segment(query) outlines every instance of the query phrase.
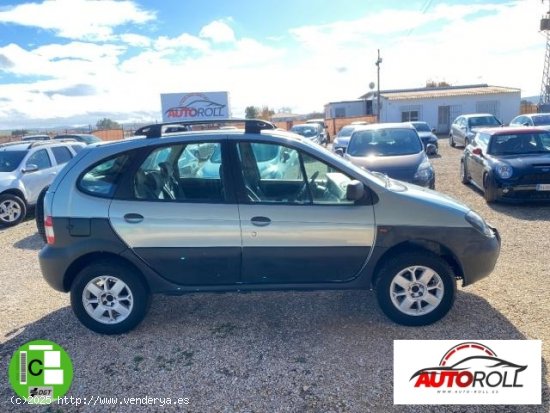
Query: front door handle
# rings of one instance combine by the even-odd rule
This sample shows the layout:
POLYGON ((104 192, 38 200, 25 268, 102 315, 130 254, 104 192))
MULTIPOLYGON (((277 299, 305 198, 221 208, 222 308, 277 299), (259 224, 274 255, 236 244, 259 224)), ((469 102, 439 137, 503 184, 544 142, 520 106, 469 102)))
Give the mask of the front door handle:
POLYGON ((271 222, 271 220, 267 217, 260 216, 256 216, 256 217, 251 218, 251 222, 253 225, 261 227, 269 225, 271 222))
POLYGON ((125 221, 129 223, 138 223, 142 222, 144 218, 142 215, 135 213, 127 213, 129 214, 125 214, 124 217, 125 221))

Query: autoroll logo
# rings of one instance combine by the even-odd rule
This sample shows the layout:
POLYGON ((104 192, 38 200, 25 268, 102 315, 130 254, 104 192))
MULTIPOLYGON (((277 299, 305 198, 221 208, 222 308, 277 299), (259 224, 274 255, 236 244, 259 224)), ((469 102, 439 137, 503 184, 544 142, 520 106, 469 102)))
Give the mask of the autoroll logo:
POLYGON ((193 93, 182 96, 178 106, 168 108, 165 112, 166 118, 194 118, 198 117, 202 118, 207 117, 219 117, 223 115, 223 109, 227 106, 224 104, 215 102, 206 95, 201 93, 193 93))
POLYGON ((541 404, 541 341, 533 340, 472 341, 455 342, 444 340, 406 340, 394 342, 394 403, 400 404, 541 404), (406 354, 412 352, 418 356, 413 360, 407 359, 406 354), (434 357, 439 353, 439 358, 434 357))

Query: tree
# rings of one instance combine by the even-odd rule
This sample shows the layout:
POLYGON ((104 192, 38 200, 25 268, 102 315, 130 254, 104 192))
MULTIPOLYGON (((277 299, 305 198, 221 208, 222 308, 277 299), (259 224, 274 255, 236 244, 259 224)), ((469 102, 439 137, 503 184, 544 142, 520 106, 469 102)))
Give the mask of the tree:
POLYGON ((104 118, 100 120, 99 120, 96 125, 97 129, 103 130, 108 129, 120 129, 122 128, 120 124, 108 118, 104 118))
POLYGON ((245 108, 245 118, 249 119, 253 119, 258 118, 259 114, 259 111, 257 107, 253 106, 249 106, 245 108))
POLYGON ((275 113, 275 111, 267 106, 263 106, 259 115, 259 118, 262 119, 267 120, 271 120, 271 118, 275 113))
POLYGON ((28 130, 24 129, 20 129, 16 130, 12 130, 11 135, 12 136, 23 136, 29 133, 28 130))

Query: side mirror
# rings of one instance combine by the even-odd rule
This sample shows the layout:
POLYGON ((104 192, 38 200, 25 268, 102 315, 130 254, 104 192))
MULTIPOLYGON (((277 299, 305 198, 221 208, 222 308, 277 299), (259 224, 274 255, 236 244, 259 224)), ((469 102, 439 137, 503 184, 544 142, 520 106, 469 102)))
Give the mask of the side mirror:
POLYGON ((290 157, 289 153, 287 151, 283 151, 282 154, 282 162, 285 163, 287 162, 290 157))
POLYGON ((436 134, 436 129, 434 128, 432 128, 431 131, 433 134, 436 134))
POLYGON ((431 156, 436 155, 437 151, 437 149, 435 145, 433 144, 428 144, 426 148, 426 153, 431 156))
POLYGON ((344 150, 341 148, 337 148, 335 151, 336 154, 343 157, 344 155, 344 150))
POLYGON ((23 170, 21 171, 24 173, 30 173, 38 171, 38 166, 34 164, 27 164, 23 170))
POLYGON ((474 148, 472 151, 472 153, 479 156, 483 156, 483 154, 481 148, 474 148))
POLYGON ((347 200, 354 201, 355 201, 359 200, 363 198, 365 193, 365 188, 362 182, 356 180, 352 180, 348 185, 347 187, 346 196, 347 200))

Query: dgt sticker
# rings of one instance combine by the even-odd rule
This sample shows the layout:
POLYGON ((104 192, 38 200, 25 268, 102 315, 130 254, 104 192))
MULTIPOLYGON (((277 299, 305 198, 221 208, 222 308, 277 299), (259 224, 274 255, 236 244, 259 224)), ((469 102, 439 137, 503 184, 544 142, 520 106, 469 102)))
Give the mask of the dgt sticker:
POLYGON ((73 376, 73 367, 70 358, 64 349, 56 343, 45 340, 34 340, 23 345, 15 351, 10 361, 8 373, 10 384, 18 396, 32 404, 48 404, 59 397, 63 397, 68 391, 71 385, 73 376))

